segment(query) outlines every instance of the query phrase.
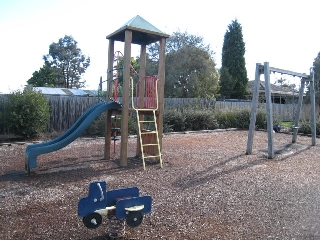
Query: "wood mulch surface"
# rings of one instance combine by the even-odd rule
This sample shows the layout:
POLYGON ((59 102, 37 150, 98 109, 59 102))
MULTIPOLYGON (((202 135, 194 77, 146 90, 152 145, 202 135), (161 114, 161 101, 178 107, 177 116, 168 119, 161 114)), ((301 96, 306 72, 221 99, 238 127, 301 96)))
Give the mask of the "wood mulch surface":
POLYGON ((160 168, 159 161, 147 160, 145 172, 140 158, 135 157, 136 138, 128 138, 128 167, 122 167, 118 165, 120 141, 117 141, 116 155, 112 153, 112 160, 103 160, 104 139, 78 139, 63 149, 38 157, 38 167, 32 170, 29 178, 24 171, 26 144, 0 145, 0 240, 19 239, 108 239, 107 226, 107 219, 103 218, 102 226, 94 230, 87 229, 77 214, 77 205, 80 198, 87 196, 89 183, 98 180, 106 180, 108 189, 125 188, 137 185, 141 195, 150 195, 153 200, 151 213, 145 215, 142 224, 135 228, 126 227, 123 239, 320 239, 320 150, 319 143, 315 146, 311 146, 311 138, 307 136, 298 136, 297 143, 291 144, 292 134, 274 133, 274 145, 277 154, 274 159, 267 159, 267 133, 262 131, 255 132, 252 155, 245 155, 248 131, 218 131, 163 135, 163 157, 164 167, 160 168))

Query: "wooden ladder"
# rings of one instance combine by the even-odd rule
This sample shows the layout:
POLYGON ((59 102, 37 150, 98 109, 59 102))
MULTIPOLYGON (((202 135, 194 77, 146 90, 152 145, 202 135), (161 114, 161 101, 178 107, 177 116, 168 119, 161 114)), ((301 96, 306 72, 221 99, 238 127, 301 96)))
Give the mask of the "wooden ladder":
POLYGON ((160 166, 162 169, 162 157, 159 140, 157 125, 156 118, 156 109, 134 109, 136 110, 138 125, 138 130, 140 143, 141 153, 143 164, 143 169, 146 170, 145 163, 145 159, 148 158, 159 158, 160 162, 160 166), (140 114, 143 112, 152 112, 154 114, 150 115, 154 118, 151 120, 140 120, 140 114), (149 155, 145 153, 145 148, 150 146, 153 146, 157 148, 157 153, 154 155, 149 155), (155 135, 155 142, 150 143, 144 143, 143 135, 155 135), (148 123, 154 125, 153 130, 149 131, 142 132, 143 125, 144 123, 148 123))

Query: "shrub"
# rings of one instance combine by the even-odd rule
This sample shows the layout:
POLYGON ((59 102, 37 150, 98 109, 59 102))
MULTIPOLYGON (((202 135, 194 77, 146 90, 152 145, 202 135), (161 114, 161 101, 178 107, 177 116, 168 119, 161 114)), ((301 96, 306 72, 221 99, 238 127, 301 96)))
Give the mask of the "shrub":
POLYGON ((242 129, 249 129, 250 123, 250 119, 251 113, 250 109, 243 109, 241 110, 236 110, 235 115, 235 125, 234 127, 242 129))
POLYGON ((305 134, 309 134, 311 133, 311 129, 310 122, 306 121, 301 121, 299 125, 298 133, 299 132, 305 134))
MULTIPOLYGON (((251 109, 233 109, 213 112, 211 109, 207 109, 192 107, 178 109, 170 108, 165 109, 163 119, 163 132, 179 132, 187 130, 202 130, 222 128, 232 128, 249 129, 251 114, 251 109)), ((104 133, 105 125, 105 119, 104 115, 98 118, 89 128, 89 132, 93 135, 104 133)), ((267 129, 266 110, 264 109, 258 109, 256 116, 256 129, 267 129)), ((129 117, 128 129, 130 134, 137 134, 137 119, 134 111, 129 117)), ((273 117, 274 125, 282 125, 278 118, 273 117)), ((148 123, 144 123, 144 128, 149 129, 153 127, 153 123, 148 126, 148 123)), ((121 128, 121 115, 117 122, 117 126, 121 128)), ((151 120, 152 116, 145 116, 145 120, 151 120)), ((320 122, 317 126, 317 133, 320 128, 320 122)), ((302 130, 305 132, 308 130, 302 130)))
MULTIPOLYGON (((217 111, 215 115, 220 128, 232 128, 249 129, 250 123, 251 114, 251 110, 249 109, 233 109, 231 110, 217 111)), ((258 109, 256 116, 256 129, 266 129, 267 127, 266 113, 265 109, 258 109)), ((279 123, 278 119, 274 119, 274 124, 278 124, 279 123)))
POLYGON ((133 112, 129 115, 128 124, 128 133, 131 135, 136 135, 138 132, 137 118, 135 112, 133 112))
POLYGON ((185 129, 185 115, 180 111, 172 109, 167 109, 164 111, 163 122, 163 131, 166 132, 177 132, 184 131, 185 129))
POLYGON ((265 129, 267 128, 266 111, 265 109, 258 109, 256 116, 256 129, 265 129))
POLYGON ((8 124, 7 126, 8 111, 6 106, 8 105, 7 102, 8 100, 6 95, 2 95, 2 97, 0 99, 0 134, 7 134, 9 133, 8 124))
MULTIPOLYGON (((107 113, 103 113, 92 122, 87 129, 86 128, 85 134, 91 136, 105 136, 106 115, 106 114, 107 113)), ((128 124, 128 133, 134 135, 132 134, 137 134, 137 120, 135 114, 131 114, 129 117, 128 124)), ((117 135, 120 135, 121 131, 121 115, 116 115, 116 123, 115 123, 113 118, 111 122, 112 124, 113 125, 109 128, 115 127, 120 129, 117 133, 117 135)))
POLYGON ((212 111, 208 110, 193 110, 189 111, 185 111, 185 125, 186 129, 195 130, 195 131, 200 130, 214 129, 218 128, 218 125, 216 120, 212 111))
POLYGON ((320 135, 320 118, 318 118, 316 122, 316 135, 320 135))
MULTIPOLYGON (((299 128, 298 132, 300 133, 307 134, 311 134, 311 124, 309 120, 307 121, 308 120, 304 120, 299 123, 299 128)), ((316 122, 316 135, 320 135, 320 118, 318 118, 316 122)))
POLYGON ((30 89, 26 89, 22 91, 18 90, 8 95, 8 100, 7 105, 8 113, 6 121, 9 127, 10 132, 25 138, 32 138, 39 137, 41 133, 45 131, 48 122, 50 117, 49 110, 49 106, 45 97, 42 93, 34 91, 30 89))
POLYGON ((106 117, 106 113, 103 113, 95 119, 88 127, 85 132, 85 135, 94 136, 104 136, 105 134, 106 117))
POLYGON ((236 115, 235 111, 227 110, 223 111, 217 111, 215 117, 216 115, 217 122, 219 126, 219 128, 229 128, 236 127, 236 115))

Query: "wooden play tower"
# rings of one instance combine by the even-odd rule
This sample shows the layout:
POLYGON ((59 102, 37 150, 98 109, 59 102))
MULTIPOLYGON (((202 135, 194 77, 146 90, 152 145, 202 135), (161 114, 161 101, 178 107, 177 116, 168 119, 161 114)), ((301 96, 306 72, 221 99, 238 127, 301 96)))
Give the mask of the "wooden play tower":
MULTIPOLYGON (((146 157, 144 153, 144 147, 152 147, 152 145, 157 145, 158 153, 150 157, 158 157, 162 168, 161 152, 162 146, 163 121, 164 101, 165 67, 165 48, 166 40, 169 36, 158 29, 141 17, 137 15, 125 24, 119 29, 106 37, 109 41, 108 56, 108 79, 112 79, 113 75, 113 68, 115 53, 114 45, 116 41, 124 42, 124 52, 123 56, 124 60, 123 69, 122 107, 120 111, 121 119, 120 166, 127 166, 128 125, 129 113, 135 111, 137 115, 139 130, 136 156, 142 156, 144 170, 145 166, 144 158, 146 157), (133 101, 130 89, 134 83, 131 83, 130 73, 131 63, 131 44, 136 44, 140 45, 140 62, 139 81, 137 95, 137 101, 133 101), (158 73, 151 77, 146 75, 146 45, 159 41, 159 54, 158 73), (148 85, 153 78, 153 84, 156 94, 152 94, 156 97, 155 102, 148 100, 148 85), (143 144, 143 134, 155 134, 156 143, 151 143, 143 144), (146 122, 153 122, 155 125, 155 131, 143 132, 143 124, 146 122), (153 120, 144 121, 144 115, 151 115, 153 120)), ((114 111, 108 111, 106 121, 105 151, 104 152, 105 159, 110 160, 111 140, 112 132, 110 128, 111 124, 111 117, 114 111)))

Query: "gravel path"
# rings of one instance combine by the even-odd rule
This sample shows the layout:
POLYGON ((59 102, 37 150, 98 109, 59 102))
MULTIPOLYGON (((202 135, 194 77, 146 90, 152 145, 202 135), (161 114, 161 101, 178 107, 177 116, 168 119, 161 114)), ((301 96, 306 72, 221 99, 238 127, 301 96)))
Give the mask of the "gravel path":
POLYGON ((248 131, 218 131, 206 133, 172 134, 163 136, 163 156, 164 166, 161 170, 158 161, 147 161, 147 171, 142 170, 141 160, 134 157, 136 140, 130 137, 128 151, 128 166, 121 168, 117 164, 119 156, 119 145, 112 161, 102 160, 104 139, 79 139, 65 148, 38 158, 38 167, 32 170, 31 176, 27 177, 24 172, 24 153, 26 145, 0 146, 0 236, 0 240, 19 239, 107 239, 106 219, 98 229, 92 230, 86 229, 77 213, 77 205, 79 198, 87 196, 89 183, 96 180, 106 180, 108 189, 137 186, 142 195, 151 195, 153 200, 152 212, 144 216, 142 224, 136 228, 126 227, 125 239, 320 239, 320 150, 319 143, 312 147, 310 137, 298 136, 297 144, 289 145, 292 136, 288 134, 275 134, 275 147, 278 153, 274 159, 267 159, 267 133, 259 131, 255 133, 252 155, 245 155, 248 131))

